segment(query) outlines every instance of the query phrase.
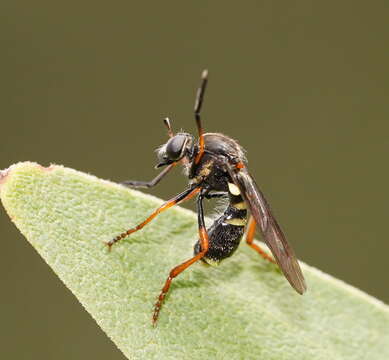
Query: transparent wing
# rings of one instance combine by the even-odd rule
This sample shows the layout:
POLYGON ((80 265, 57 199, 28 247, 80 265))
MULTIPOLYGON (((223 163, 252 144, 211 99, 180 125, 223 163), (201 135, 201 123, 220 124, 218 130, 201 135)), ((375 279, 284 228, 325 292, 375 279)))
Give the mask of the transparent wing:
POLYGON ((250 211, 261 231, 264 240, 270 249, 279 266, 287 279, 292 286, 298 293, 303 294, 306 290, 306 284, 300 267, 298 263, 297 259, 293 250, 287 241, 278 223, 272 214, 270 207, 263 194, 259 189, 255 181, 248 172, 246 168, 240 169, 235 168, 235 166, 229 165, 229 172, 234 182, 239 188, 244 199, 248 205, 250 211))

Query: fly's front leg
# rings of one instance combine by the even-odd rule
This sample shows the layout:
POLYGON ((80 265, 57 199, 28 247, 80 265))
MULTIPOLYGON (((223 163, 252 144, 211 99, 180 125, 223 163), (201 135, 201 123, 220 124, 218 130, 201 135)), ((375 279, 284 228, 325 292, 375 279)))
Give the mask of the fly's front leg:
POLYGON ((190 199, 200 191, 199 186, 194 188, 190 188, 178 195, 172 199, 166 202, 152 213, 149 217, 142 222, 136 226, 122 233, 106 243, 110 250, 112 245, 120 240, 141 229, 146 225, 159 214, 165 210, 177 204, 190 199))
POLYGON ((153 179, 150 181, 134 181, 130 180, 122 182, 121 185, 128 187, 139 188, 151 188, 157 185, 162 179, 176 164, 177 163, 173 163, 168 166, 162 171, 153 179))
POLYGON ((253 217, 251 216, 250 216, 247 234, 246 235, 246 241, 249 246, 261 255, 264 259, 276 264, 276 261, 258 245, 253 242, 256 228, 256 223, 253 217))
POLYGON ((197 200, 198 214, 198 228, 200 240, 201 250, 199 253, 190 259, 175 267, 171 270, 154 307, 154 311, 153 315, 152 320, 153 325, 155 325, 158 319, 159 313, 163 303, 165 297, 168 292, 172 282, 172 280, 191 265, 201 259, 207 253, 209 246, 209 240, 204 220, 204 215, 202 202, 205 195, 202 190, 199 195, 197 200))

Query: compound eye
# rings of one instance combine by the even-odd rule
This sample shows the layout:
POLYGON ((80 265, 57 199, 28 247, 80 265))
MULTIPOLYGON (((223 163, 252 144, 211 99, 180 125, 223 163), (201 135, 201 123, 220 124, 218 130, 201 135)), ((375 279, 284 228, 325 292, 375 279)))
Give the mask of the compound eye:
POLYGON ((183 148, 186 142, 186 137, 184 136, 176 136, 172 138, 171 138, 167 144, 166 149, 166 153, 169 159, 174 160, 178 160, 181 156, 183 148))

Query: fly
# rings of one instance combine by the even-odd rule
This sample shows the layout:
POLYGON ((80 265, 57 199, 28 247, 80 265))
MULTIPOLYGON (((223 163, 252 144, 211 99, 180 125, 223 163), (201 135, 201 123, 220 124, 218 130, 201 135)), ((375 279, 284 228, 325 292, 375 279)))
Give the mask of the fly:
POLYGON ((269 205, 247 168, 247 162, 242 147, 234 140, 219 133, 204 133, 200 114, 208 79, 208 72, 204 69, 201 79, 201 84, 197 91, 194 112, 199 137, 197 142, 191 134, 182 132, 174 134, 169 119, 165 117, 164 122, 168 131, 169 139, 158 151, 158 161, 157 168, 166 167, 154 179, 148 182, 138 181, 125 181, 123 185, 136 188, 143 187, 150 188, 158 184, 163 177, 179 162, 183 165, 189 180, 189 187, 184 191, 166 202, 141 223, 117 236, 107 243, 109 249, 118 241, 141 229, 159 214, 171 207, 197 196, 197 207, 199 239, 194 246, 194 253, 192 257, 171 270, 160 293, 154 306, 152 322, 156 324, 163 302, 174 278, 199 260, 210 265, 218 264, 224 259, 231 256, 236 250, 245 232, 247 244, 265 259, 278 265, 291 286, 301 295, 306 291, 305 281, 295 254, 285 237, 271 210, 269 205), (228 205, 223 214, 207 229, 204 222, 203 199, 226 197, 229 201, 228 205), (274 257, 268 255, 258 244, 254 243, 254 235, 257 227, 274 257))

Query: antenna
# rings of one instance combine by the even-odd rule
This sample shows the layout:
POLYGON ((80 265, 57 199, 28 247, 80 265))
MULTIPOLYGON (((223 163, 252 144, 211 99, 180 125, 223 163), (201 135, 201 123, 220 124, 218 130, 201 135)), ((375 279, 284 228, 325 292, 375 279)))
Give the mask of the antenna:
POLYGON ((167 117, 163 119, 164 123, 168 130, 168 133, 169 137, 173 137, 174 136, 170 121, 171 120, 167 117))

